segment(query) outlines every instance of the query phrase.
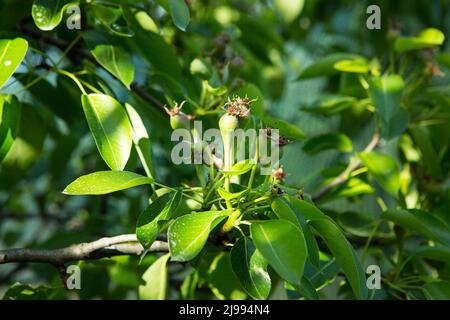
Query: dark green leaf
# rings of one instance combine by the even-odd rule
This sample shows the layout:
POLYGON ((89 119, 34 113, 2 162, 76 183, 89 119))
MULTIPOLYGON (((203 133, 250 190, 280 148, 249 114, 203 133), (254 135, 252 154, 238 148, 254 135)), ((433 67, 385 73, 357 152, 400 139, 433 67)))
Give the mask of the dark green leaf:
POLYGON ((267 270, 268 263, 256 249, 251 240, 243 237, 236 242, 231 251, 231 264, 234 272, 238 278, 242 286, 247 292, 251 296, 256 299, 266 299, 270 293, 271 285, 271 280, 267 270))
POLYGON ((307 258, 307 248, 303 233, 297 226, 290 222, 285 220, 270 220, 266 221, 253 221, 250 229, 253 242, 258 250, 262 255, 282 278, 295 285, 300 285, 303 273, 304 264, 307 258))
POLYGON ((175 215, 182 198, 182 190, 177 190, 176 192, 163 195, 155 200, 142 212, 137 221, 136 230, 136 234, 139 241, 145 248, 149 247, 154 241, 160 233, 160 227, 162 222, 172 219, 175 215))
POLYGON ((21 106, 15 96, 0 95, 0 162, 4 159, 11 147, 17 135, 19 127, 21 110, 21 106))

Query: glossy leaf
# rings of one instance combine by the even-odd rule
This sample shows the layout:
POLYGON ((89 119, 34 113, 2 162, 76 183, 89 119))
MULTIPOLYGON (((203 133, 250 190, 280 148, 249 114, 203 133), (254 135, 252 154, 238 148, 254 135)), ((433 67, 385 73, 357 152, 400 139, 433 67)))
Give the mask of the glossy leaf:
POLYGON ((279 130, 279 134, 283 137, 294 140, 301 140, 306 138, 306 136, 301 129, 294 125, 288 122, 281 119, 276 118, 269 116, 263 116, 262 120, 265 125, 265 126, 279 130))
POLYGON ((307 248, 303 233, 297 226, 290 222, 285 220, 268 220, 266 221, 256 221, 252 222, 250 229, 252 239, 257 249, 279 275, 290 283, 299 285, 301 282, 305 262, 307 258, 307 248))
POLYGON ((125 110, 121 104, 112 97, 102 94, 90 94, 82 96, 82 103, 84 112, 98 149, 103 159, 112 170, 123 170, 128 160, 131 151, 132 141, 131 125, 125 110))
POLYGON ((305 239, 307 247, 308 254, 308 258, 316 267, 319 263, 319 250, 318 245, 312 232, 310 227, 307 223, 303 216, 297 212, 295 207, 291 206, 287 200, 283 198, 278 198, 272 202, 271 207, 273 211, 279 219, 283 219, 291 222, 297 226, 302 229, 305 239))
POLYGON ((40 30, 48 31, 52 30, 59 25, 62 20, 65 11, 70 5, 74 5, 78 3, 78 1, 70 0, 34 0, 32 7, 32 16, 35 24, 40 30))
POLYGON ((351 152, 353 148, 351 140, 344 134, 340 133, 328 133, 330 134, 325 134, 314 137, 310 139, 304 144, 303 149, 306 152, 312 154, 316 154, 322 151, 331 149, 335 149, 342 152, 347 152, 345 153, 351 152))
POLYGON ((418 50, 432 47, 441 45, 445 39, 445 35, 439 29, 429 28, 424 30, 416 37, 401 37, 395 40, 395 50, 400 53, 401 53, 413 50, 418 50))
POLYGON ((363 152, 358 154, 362 162, 368 169, 370 173, 380 185, 380 186, 394 197, 397 197, 400 186, 400 172, 396 163, 390 156, 384 154, 373 152, 363 152))
POLYGON ((0 95, 0 163, 7 154, 13 144, 14 140, 16 139, 19 128, 21 111, 21 107, 18 101, 14 96, 0 95))
POLYGON ((419 210, 406 210, 399 209, 387 211, 382 213, 383 218, 394 222, 399 225, 412 230, 432 240, 437 241, 450 246, 450 227, 442 220, 430 213, 419 210))
POLYGON ((161 223, 172 219, 175 215, 182 198, 182 190, 177 190, 176 192, 163 195, 152 202, 140 215, 137 221, 136 230, 136 234, 139 241, 145 248, 149 247, 156 239, 160 232, 161 223))
POLYGON ((132 57, 126 49, 117 42, 115 42, 104 34, 99 32, 90 31, 84 34, 84 38, 92 54, 98 63, 120 80, 127 88, 129 88, 134 78, 134 69, 132 57))
POLYGON ((139 286, 139 298, 143 300, 164 300, 166 299, 168 284, 168 275, 167 264, 170 254, 167 254, 162 256, 151 265, 146 271, 143 275, 142 278, 145 284, 139 286))
POLYGON ((335 258, 337 263, 343 270, 357 299, 367 299, 367 291, 365 275, 360 262, 359 261, 354 250, 340 229, 333 220, 324 214, 317 208, 313 205, 303 200, 290 197, 290 202, 307 220, 310 225, 315 229, 326 244, 335 258))
POLYGON ((231 251, 231 256, 230 254, 232 268, 246 292, 255 299, 266 299, 270 293, 271 285, 271 280, 267 269, 268 263, 259 252, 253 244, 250 239, 243 237, 236 242, 231 251))
POLYGON ((205 212, 197 212, 180 217, 169 227, 168 234, 168 238, 169 248, 173 261, 187 261, 191 260, 200 253, 207 240, 208 236, 212 229, 226 217, 225 211, 207 211, 205 212))
POLYGON ((21 63, 27 51, 28 47, 28 42, 21 38, 17 38, 12 40, 6 39, 0 39, 0 89, 14 73, 21 63))
POLYGON ((63 193, 70 195, 97 195, 106 194, 130 188, 141 185, 149 184, 153 182, 152 178, 145 177, 135 173, 127 171, 99 171, 79 177, 73 182, 66 187, 63 193))

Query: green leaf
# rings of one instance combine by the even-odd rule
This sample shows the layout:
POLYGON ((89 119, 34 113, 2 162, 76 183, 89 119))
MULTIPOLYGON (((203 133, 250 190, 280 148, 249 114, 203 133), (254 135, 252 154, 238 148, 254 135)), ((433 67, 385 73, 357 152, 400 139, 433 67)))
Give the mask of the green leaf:
POLYGON ((281 277, 293 284, 300 285, 303 274, 304 265, 307 258, 307 248, 303 233, 297 226, 290 222, 285 220, 269 220, 267 221, 256 221, 252 222, 250 229, 252 239, 257 249, 281 277))
POLYGON ((230 252, 223 251, 218 254, 210 261, 203 256, 202 257, 202 261, 207 260, 208 264, 207 273, 204 278, 208 286, 217 298, 223 300, 245 300, 247 297, 246 291, 242 289, 239 281, 232 268, 230 256, 230 252))
POLYGON ((169 227, 168 234, 168 238, 169 248, 173 261, 189 261, 199 254, 206 242, 209 234, 214 227, 223 220, 226 216, 225 212, 221 211, 207 211, 205 212, 197 212, 180 217, 169 227))
POLYGON ((291 204, 298 209, 301 214, 307 219, 309 224, 315 229, 326 244, 335 258, 337 263, 343 270, 357 299, 367 299, 367 291, 365 275, 360 262, 359 261, 354 250, 340 229, 334 221, 323 213, 313 205, 303 200, 290 197, 291 204))
POLYGON ((103 159, 112 170, 123 170, 128 160, 131 151, 132 141, 131 125, 127 115, 122 105, 112 97, 102 94, 84 94, 82 97, 82 103, 84 112, 98 149, 103 159))
POLYGON ((176 192, 163 195, 152 202, 140 215, 137 221, 136 230, 136 234, 139 241, 143 246, 144 248, 148 248, 156 239, 160 232, 161 223, 172 219, 175 215, 182 198, 182 190, 177 190, 176 192))
POLYGON ((264 113, 264 98, 262 93, 258 87, 252 83, 246 83, 238 89, 233 91, 230 95, 231 97, 238 96, 243 98, 248 97, 249 99, 253 99, 257 100, 251 104, 251 114, 256 115, 254 116, 262 117, 264 113))
POLYGON ((78 4, 78 1, 68 0, 34 0, 32 7, 32 15, 35 25, 40 29, 46 31, 52 30, 59 25, 63 17, 64 12, 69 6, 78 4))
POLYGON ((420 126, 416 126, 410 129, 411 134, 416 144, 420 150, 421 158, 421 165, 425 168, 426 172, 437 178, 442 178, 443 173, 441 168, 440 161, 439 157, 431 141, 430 134, 428 128, 420 126))
POLYGON ((256 250, 256 248, 250 239, 242 236, 234 245, 231 251, 231 256, 230 254, 232 268, 242 286, 250 296, 256 299, 266 299, 270 293, 271 285, 271 280, 268 272, 267 271, 268 262, 263 257, 260 252, 256 250))
POLYGON ((153 179, 128 171, 99 171, 79 177, 73 182, 67 186, 63 192, 64 194, 73 195, 98 195, 111 193, 117 191, 126 189, 141 185, 153 183, 153 179))
POLYGON ((290 23, 294 21, 301 13, 303 9, 305 2, 305 0, 274 0, 273 3, 275 7, 275 8, 281 15, 286 22, 290 23))
POLYGON ((293 223, 297 226, 302 229, 305 239, 307 247, 308 254, 308 258, 316 267, 319 263, 319 250, 318 245, 312 232, 304 217, 298 212, 295 207, 291 206, 289 202, 284 198, 278 198, 272 202, 271 207, 272 209, 279 219, 287 220, 293 223))
POLYGON ((178 81, 181 79, 181 66, 174 50, 159 34, 149 30, 149 19, 151 19, 145 11, 127 7, 123 7, 124 16, 135 34, 134 37, 128 39, 131 45, 138 51, 145 61, 149 63, 154 69, 169 75, 174 79, 178 81))
POLYGON ((407 114, 405 110, 400 107, 401 99, 405 85, 403 79, 398 75, 387 75, 382 77, 376 78, 370 82, 369 90, 370 96, 375 106, 378 117, 379 123, 383 137, 389 139, 399 135, 403 132, 407 125, 407 114))
POLYGON ((331 149, 335 149, 343 152, 350 153, 353 149, 352 143, 350 139, 344 134, 340 133, 328 133, 330 134, 325 134, 314 137, 310 139, 304 144, 303 149, 306 152, 312 154, 316 154, 322 151, 331 149))
POLYGON ((16 138, 19 129, 21 110, 21 106, 15 96, 5 95, 0 95, 0 162, 3 160, 12 146, 14 141, 16 138))
POLYGON ((168 283, 168 275, 167 264, 170 254, 165 254, 153 263, 146 271, 143 275, 142 278, 145 284, 139 286, 139 298, 142 300, 165 300, 166 298, 168 283))
POLYGON ((294 125, 290 123, 280 119, 269 116, 263 116, 262 120, 264 124, 268 127, 272 128, 277 129, 279 130, 279 134, 283 137, 294 140, 301 140, 306 138, 306 136, 301 129, 294 125))
POLYGON ((133 106, 125 102, 125 106, 132 126, 132 136, 133 142, 139 157, 142 165, 148 177, 154 178, 154 171, 152 161, 152 144, 146 129, 140 116, 133 106))
POLYGON ((95 3, 91 3, 90 7, 98 20, 107 28, 109 32, 115 35, 125 37, 132 37, 134 34, 127 24, 121 23, 123 22, 122 15, 122 9, 120 6, 114 5, 95 3))
POLYGON ((435 245, 433 246, 424 246, 420 247, 413 251, 412 255, 410 256, 413 258, 423 258, 432 260, 439 261, 449 264, 450 262, 450 248, 446 246, 435 245))
POLYGON ((303 109, 305 111, 325 115, 327 116, 335 114, 345 110, 357 104, 358 100, 356 98, 348 96, 328 96, 324 98, 321 98, 319 102, 312 107, 303 109))
POLYGON ((309 66, 302 71, 298 78, 302 80, 322 76, 327 76, 336 74, 340 71, 334 68, 335 64, 343 60, 351 60, 363 57, 354 54, 342 53, 335 53, 319 59, 309 66))
POLYGON ((46 125, 42 119, 40 113, 36 110, 38 109, 26 104, 21 103, 20 123, 19 123, 17 136, 9 151, 6 155, 1 164, 0 177, 0 185, 4 188, 11 188, 11 185, 17 182, 23 175, 37 160, 42 150, 47 131, 46 129, 46 125))
POLYGON ((362 162, 368 169, 370 173, 380 185, 380 186, 394 197, 397 198, 400 187, 400 172, 398 167, 395 161, 389 156, 384 154, 373 152, 362 152, 357 154, 362 162))
POLYGON ((401 37, 395 40, 395 50, 400 53, 401 53, 413 50, 418 50, 432 47, 442 45, 445 39, 445 35, 439 29, 429 28, 424 30, 416 37, 401 37))
POLYGON ((425 284, 422 288, 422 290, 427 299, 432 300, 450 300, 450 282, 444 281, 434 281, 436 282, 432 282, 425 284))
POLYGON ((171 16, 174 23, 180 30, 185 31, 189 23, 190 17, 189 8, 184 0, 156 0, 171 16))
POLYGON ((337 70, 339 71, 353 73, 368 73, 370 69, 369 63, 368 63, 367 59, 363 58, 354 58, 356 59, 351 59, 341 60, 335 63, 333 67, 337 70))
POLYGON ((232 193, 222 188, 218 188, 217 190, 219 194, 222 198, 226 200, 230 200, 235 199, 240 197, 247 192, 247 190, 239 191, 241 192, 232 193))
POLYGON ((423 211, 414 209, 408 210, 397 209, 388 211, 382 213, 382 218, 389 220, 405 228, 410 229, 424 236, 429 239, 440 242, 449 246, 450 246, 450 227, 442 220, 430 213, 423 211))
POLYGON ((251 170, 254 165, 248 160, 242 160, 235 164, 229 169, 231 170, 223 170, 222 172, 226 175, 241 175, 246 173, 251 170))
POLYGON ((117 78, 129 89, 134 77, 134 68, 131 54, 118 42, 112 40, 105 34, 93 31, 89 31, 84 34, 84 38, 92 54, 100 65, 102 66, 117 78))
POLYGON ((17 38, 12 40, 4 39, 0 39, 0 89, 14 73, 19 66, 26 54, 28 47, 28 42, 21 38, 17 38))
POLYGON ((339 198, 354 197, 360 195, 373 193, 375 192, 374 188, 362 180, 357 178, 352 178, 345 183, 333 189, 321 198, 321 204, 331 200, 339 198))

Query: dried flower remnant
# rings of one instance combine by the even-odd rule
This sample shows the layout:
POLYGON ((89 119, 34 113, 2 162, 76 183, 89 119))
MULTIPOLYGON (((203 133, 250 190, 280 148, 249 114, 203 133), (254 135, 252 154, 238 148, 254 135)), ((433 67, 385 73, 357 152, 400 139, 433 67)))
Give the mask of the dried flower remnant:
POLYGON ((287 175, 284 171, 282 166, 281 165, 278 169, 274 170, 272 170, 272 176, 275 181, 283 181, 284 179, 287 175))
POLYGON ((235 116, 239 118, 245 118, 249 116, 250 112, 250 107, 252 103, 256 101, 256 99, 250 99, 246 97, 244 98, 238 97, 236 97, 232 99, 228 98, 228 101, 226 105, 226 110, 229 115, 235 116))
POLYGON ((266 137, 272 140, 276 143, 281 147, 288 145, 288 144, 292 142, 288 139, 277 134, 273 134, 273 129, 269 128, 265 128, 264 130, 263 128, 263 132, 266 137))

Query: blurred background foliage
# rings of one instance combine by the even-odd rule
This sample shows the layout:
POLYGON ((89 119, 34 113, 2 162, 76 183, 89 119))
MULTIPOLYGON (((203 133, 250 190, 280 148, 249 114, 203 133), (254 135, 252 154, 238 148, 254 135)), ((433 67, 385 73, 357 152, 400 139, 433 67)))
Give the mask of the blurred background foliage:
MULTIPOLYGON (((381 127, 382 138, 373 157, 361 157, 364 166, 344 184, 321 197, 317 205, 338 222, 360 255, 363 265, 378 264, 386 277, 375 299, 450 297, 448 281, 422 289, 431 280, 450 281, 450 248, 438 244, 449 240, 450 210, 450 120, 449 43, 447 39, 440 47, 402 53, 394 51, 396 38, 417 36, 425 28, 437 28, 448 37, 450 29, 450 2, 445 0, 351 1, 347 0, 187 1, 191 17, 185 32, 177 27, 169 15, 156 1, 109 1, 141 7, 149 14, 140 20, 126 20, 126 14, 111 28, 92 7, 99 1, 83 1, 83 19, 90 28, 107 33, 121 32, 133 36, 115 37, 126 49, 135 67, 135 81, 166 105, 187 99, 186 113, 199 113, 194 102, 201 100, 202 80, 207 78, 212 90, 241 82, 255 85, 266 113, 286 120, 302 129, 308 139, 287 145, 282 161, 288 186, 313 194, 336 177, 368 143, 377 127, 381 127), (378 92, 372 83, 370 98, 359 73, 338 71, 328 66, 314 74, 310 67, 335 52, 362 56, 381 73, 400 74, 405 86, 399 94, 393 89, 379 99, 401 99, 401 108, 406 113, 381 126, 374 115, 378 92), (399 215, 385 213, 397 209, 399 202, 403 208, 420 210, 443 225, 418 218, 422 229, 410 221, 396 221, 399 215), (368 30, 366 7, 375 3, 381 7, 381 30, 368 30), (221 83, 225 75, 234 82, 221 83)), ((98 153, 81 111, 78 88, 69 80, 38 68, 43 62, 39 54, 29 50, 17 73, 2 89, 2 93, 15 93, 22 104, 21 124, 17 139, 0 166, 0 248, 25 247, 56 248, 105 236, 134 232, 137 216, 145 207, 149 190, 139 188, 101 197, 69 197, 60 193, 75 177, 107 168, 98 153), (44 80, 28 87, 33 78, 43 75, 44 80)), ((136 299, 142 275, 156 257, 149 254, 140 265, 137 257, 124 257, 79 263, 82 269, 82 290, 64 292, 57 271, 50 266, 37 264, 0 265, 0 296, 22 298, 95 298, 136 299)), ((84 78, 123 100, 133 100, 151 135, 157 179, 168 185, 193 184, 196 171, 190 166, 174 166, 170 161, 169 118, 83 56, 84 45, 76 44, 76 50, 61 60, 60 67, 77 71, 80 67, 91 72, 84 78)), ((189 286, 191 269, 183 264, 171 264, 168 298, 245 298, 226 262, 202 266, 202 279, 193 297, 189 286)), ((57 61, 64 51, 16 28, 30 16, 33 1, 0 0, 0 30, 2 38, 20 36, 26 38, 31 46, 45 52, 57 61)), ((319 291, 322 298, 346 298, 348 290, 340 285, 341 276, 333 262, 323 255, 324 268, 316 279, 315 287, 329 284, 319 291)), ((70 43, 78 33, 61 26, 50 33, 52 37, 70 43)), ((143 173, 134 150, 126 169, 143 173)), ((31 23, 26 27, 35 32, 40 31, 31 23)))

